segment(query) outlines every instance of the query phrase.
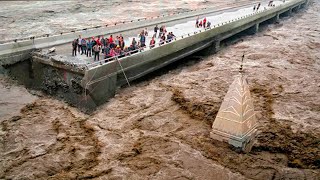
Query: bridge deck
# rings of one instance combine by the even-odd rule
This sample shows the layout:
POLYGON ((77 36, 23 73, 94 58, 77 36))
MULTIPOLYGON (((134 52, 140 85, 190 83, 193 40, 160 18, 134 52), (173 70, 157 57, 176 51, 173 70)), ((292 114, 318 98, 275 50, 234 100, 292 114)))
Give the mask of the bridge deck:
MULTIPOLYGON (((247 6, 245 7, 238 7, 229 9, 225 11, 221 12, 220 11, 209 14, 205 16, 200 16, 200 21, 205 17, 211 22, 211 27, 217 26, 219 24, 227 22, 253 13, 253 6, 247 6)), ((50 56, 54 59, 60 61, 67 64, 69 63, 80 67, 84 66, 89 65, 94 62, 93 57, 89 57, 82 55, 77 54, 77 57, 72 57, 72 50, 71 43, 55 46, 56 50, 56 55, 50 56)), ((178 37, 185 36, 197 32, 204 28, 195 28, 195 18, 190 19, 181 20, 177 22, 173 22, 165 24, 168 32, 172 32, 178 37)), ((139 30, 131 30, 133 31, 128 31, 121 33, 124 37, 126 46, 130 45, 133 38, 135 37, 137 41, 139 40, 138 36, 139 30)), ((146 44, 148 45, 154 33, 153 31, 153 27, 148 27, 148 36, 146 39, 146 44)), ((272 8, 273 7, 268 7, 268 1, 261 4, 260 10, 272 8)), ((283 4, 283 1, 274 1, 275 5, 283 4)), ((41 51, 45 54, 51 48, 46 48, 41 51)), ((105 57, 100 53, 100 61, 105 57)), ((159 43, 159 39, 156 37, 156 43, 159 43)), ((120 34, 113 34, 114 38, 120 34)), ((109 38, 109 35, 104 36, 109 38)), ((149 49, 148 46, 145 51, 149 49)), ((159 24, 160 27, 163 24, 159 24)))

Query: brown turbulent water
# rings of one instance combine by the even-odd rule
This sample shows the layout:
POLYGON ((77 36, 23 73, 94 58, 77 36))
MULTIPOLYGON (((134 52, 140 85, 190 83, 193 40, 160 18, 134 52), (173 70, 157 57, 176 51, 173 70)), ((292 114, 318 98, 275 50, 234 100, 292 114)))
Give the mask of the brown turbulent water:
POLYGON ((319 179, 320 175, 320 50, 320 1, 314 1, 307 9, 289 18, 282 19, 279 24, 269 25, 256 35, 243 37, 233 42, 215 55, 188 58, 189 61, 158 75, 136 83, 132 86, 121 89, 111 101, 102 106, 91 115, 87 115, 64 103, 46 96, 38 97, 29 94, 25 89, 4 80, 1 81, 1 103, 6 102, 7 97, 12 97, 18 105, 8 112, 2 110, 11 107, 1 104, 0 159, 0 179, 319 179), (250 154, 242 154, 234 151, 226 144, 212 140, 209 136, 211 126, 223 98, 239 67, 239 60, 244 52, 246 56, 244 66, 254 101, 258 119, 260 123, 258 141, 250 154), (14 112, 21 108, 21 112, 14 112))

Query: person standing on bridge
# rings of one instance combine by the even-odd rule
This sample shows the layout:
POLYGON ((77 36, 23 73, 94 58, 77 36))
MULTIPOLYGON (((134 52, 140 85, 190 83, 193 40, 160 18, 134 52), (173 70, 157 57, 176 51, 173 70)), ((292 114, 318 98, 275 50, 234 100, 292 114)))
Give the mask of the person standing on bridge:
POLYGON ((203 24, 202 23, 202 19, 199 23, 199 26, 197 26, 201 28, 203 24))
POLYGON ((134 37, 131 44, 133 49, 134 50, 135 50, 137 46, 137 42, 134 37))
POLYGON ((83 38, 81 43, 82 45, 82 51, 81 55, 84 53, 86 56, 87 44, 87 40, 84 38, 83 38))
POLYGON ((87 42, 87 50, 86 54, 87 58, 89 55, 91 57, 92 56, 92 52, 93 42, 89 39, 87 42))
POLYGON ((159 38, 161 38, 164 30, 164 26, 161 26, 159 30, 159 38))
POLYGON ((110 48, 113 48, 114 46, 113 36, 111 34, 109 38, 110 48))
POLYGON ((207 23, 206 16, 203 20, 203 27, 206 28, 206 21, 207 23))
POLYGON ((99 43, 95 44, 94 48, 93 46, 94 57, 94 61, 98 60, 99 62, 99 60, 100 46, 97 44, 99 43))
POLYGON ((105 57, 104 58, 106 59, 110 57, 109 54, 111 49, 110 48, 110 44, 107 44, 104 49, 104 53, 105 57))
POLYGON ((210 28, 211 26, 211 22, 209 20, 207 23, 207 28, 210 28))
POLYGON ((144 33, 146 37, 148 36, 148 32, 147 28, 145 28, 144 33))
POLYGON ((73 39, 75 40, 72 42, 72 56, 76 56, 77 55, 77 51, 76 53, 78 44, 77 39, 73 39))
POLYGON ((123 38, 120 37, 119 45, 121 49, 122 50, 123 50, 125 46, 125 42, 124 42, 123 38))
POLYGON ((154 28, 154 37, 158 36, 157 35, 158 30, 159 30, 158 26, 157 24, 154 28))
POLYGON ((97 43, 100 48, 101 46, 102 45, 100 40, 100 36, 98 36, 96 40, 96 44, 97 43))
POLYGON ((145 42, 146 42, 146 38, 144 32, 145 31, 142 31, 139 36, 140 38, 140 44, 143 49, 146 45, 145 42))
POLYGON ((195 27, 198 28, 199 28, 199 15, 196 20, 196 24, 195 27))
POLYGON ((270 0, 268 4, 269 8, 271 6, 273 6, 273 0, 272 0, 271 1, 270 0))
POLYGON ((106 41, 104 37, 105 36, 101 36, 101 40, 100 41, 102 45, 101 50, 102 48, 102 53, 104 53, 104 48, 106 45, 106 41))
POLYGON ((81 35, 79 35, 78 42, 78 52, 80 55, 80 49, 82 54, 83 53, 82 48, 82 40, 81 35))
POLYGON ((257 10, 258 11, 261 5, 261 3, 258 3, 256 11, 257 10))
POLYGON ((171 42, 172 38, 171 33, 170 31, 167 35, 167 39, 166 43, 167 43, 171 42))

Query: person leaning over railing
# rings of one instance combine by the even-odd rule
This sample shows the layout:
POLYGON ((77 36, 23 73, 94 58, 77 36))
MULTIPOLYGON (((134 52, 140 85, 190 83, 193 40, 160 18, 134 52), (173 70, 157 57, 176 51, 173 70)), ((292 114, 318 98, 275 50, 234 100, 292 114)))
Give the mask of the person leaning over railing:
POLYGON ((151 40, 149 45, 150 47, 150 49, 154 47, 155 47, 155 42, 154 35, 151 40))

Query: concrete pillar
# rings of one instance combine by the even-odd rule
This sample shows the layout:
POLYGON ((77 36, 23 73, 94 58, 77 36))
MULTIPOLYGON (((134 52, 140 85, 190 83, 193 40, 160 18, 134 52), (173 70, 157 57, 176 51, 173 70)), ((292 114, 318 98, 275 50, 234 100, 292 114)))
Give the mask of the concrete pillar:
POLYGON ((299 8, 300 10, 299 6, 297 6, 291 9, 293 10, 291 11, 298 12, 299 8))
POLYGON ((258 23, 254 25, 248 29, 248 33, 251 35, 252 35, 258 32, 259 30, 259 23, 258 23))
POLYGON ((285 12, 282 14, 285 16, 291 16, 292 12, 292 8, 289 9, 285 12))
POLYGON ((309 2, 309 0, 306 0, 302 5, 301 3, 301 8, 302 8, 306 7, 309 2))
POLYGON ((279 23, 280 19, 280 14, 277 14, 276 16, 272 18, 272 22, 275 23, 279 23))
POLYGON ((211 46, 205 49, 201 52, 201 55, 203 55, 207 56, 215 53, 219 51, 220 49, 220 41, 214 41, 211 46))
POLYGON ((214 42, 212 48, 213 46, 213 51, 216 52, 218 52, 220 49, 220 41, 216 41, 214 42))

